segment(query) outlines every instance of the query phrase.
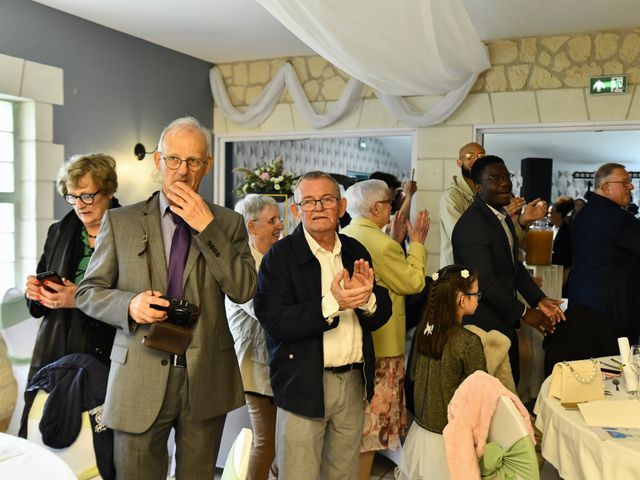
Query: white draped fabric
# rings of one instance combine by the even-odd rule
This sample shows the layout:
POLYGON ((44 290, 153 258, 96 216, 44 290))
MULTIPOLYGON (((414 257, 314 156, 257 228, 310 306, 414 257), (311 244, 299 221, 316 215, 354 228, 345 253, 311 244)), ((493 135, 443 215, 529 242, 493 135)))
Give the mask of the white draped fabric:
POLYGON ((475 73, 479 73, 491 67, 486 50, 479 39, 462 0, 260 0, 256 0, 288 29, 318 54, 334 65, 378 91, 392 96, 423 95, 442 95, 460 87, 475 73))
POLYGON ((412 126, 425 127, 443 122, 459 107, 474 84, 479 74, 490 67, 486 48, 480 41, 469 19, 462 0, 403 0, 399 2, 384 0, 256 0, 290 30, 320 55, 352 77, 338 100, 325 115, 316 113, 308 100, 292 66, 285 63, 258 97, 244 112, 234 108, 229 100, 221 75, 214 66, 210 73, 210 83, 215 102, 225 116, 235 123, 247 128, 255 128, 267 119, 275 108, 285 86, 305 119, 313 128, 323 128, 343 118, 360 106, 364 83, 369 85, 383 104, 400 120, 412 126), (445 95, 442 99, 427 112, 418 112, 404 99, 403 95, 445 95))
POLYGON ((293 67, 288 63, 283 65, 262 92, 252 103, 245 112, 234 108, 228 97, 221 74, 217 68, 213 67, 210 71, 210 83, 214 100, 224 115, 235 123, 246 128, 254 128, 260 125, 271 115, 277 104, 285 84, 296 106, 301 112, 308 123, 314 128, 322 128, 330 125, 350 113, 360 105, 362 93, 364 85, 356 79, 350 79, 339 99, 326 114, 317 114, 308 100, 293 67))

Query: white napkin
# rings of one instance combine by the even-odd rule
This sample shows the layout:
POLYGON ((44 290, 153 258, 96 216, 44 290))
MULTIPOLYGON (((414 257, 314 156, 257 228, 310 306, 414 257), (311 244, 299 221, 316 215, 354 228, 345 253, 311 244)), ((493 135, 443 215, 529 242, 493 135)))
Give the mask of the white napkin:
POLYGON ((618 340, 621 361, 624 365, 623 370, 627 391, 632 392, 638 390, 638 376, 631 367, 630 362, 630 345, 627 337, 620 337, 618 340))

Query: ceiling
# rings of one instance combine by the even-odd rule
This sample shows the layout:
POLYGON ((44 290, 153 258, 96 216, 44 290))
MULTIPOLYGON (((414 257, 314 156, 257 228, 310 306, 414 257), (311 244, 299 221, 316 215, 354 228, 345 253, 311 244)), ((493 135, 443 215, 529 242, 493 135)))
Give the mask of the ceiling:
MULTIPOLYGON (((110 0, 106 2, 82 0, 35 0, 42 4, 148 41, 209 62, 218 63, 314 54, 314 52, 294 36, 254 0, 110 0)), ((592 0, 463 0, 473 24, 481 40, 487 41, 505 38, 586 32, 636 27, 640 26, 640 0, 614 0, 608 3, 592 0)), ((493 135, 491 139, 485 136, 485 143, 490 141, 488 149, 509 161, 517 162, 524 157, 552 157, 567 164, 567 169, 582 169, 608 161, 617 161, 628 165, 631 169, 640 170, 637 153, 640 142, 640 132, 607 132, 607 136, 597 132, 561 132, 563 133, 511 134, 493 135)))
MULTIPOLYGON (((216 63, 314 54, 311 50, 284 27, 254 0, 111 0, 103 2, 94 0, 35 0, 39 3, 200 59, 216 63)), ((463 0, 480 38, 485 41, 507 38, 541 35, 584 32, 640 26, 640 8, 637 0, 615 0, 608 2, 590 0, 463 0)))

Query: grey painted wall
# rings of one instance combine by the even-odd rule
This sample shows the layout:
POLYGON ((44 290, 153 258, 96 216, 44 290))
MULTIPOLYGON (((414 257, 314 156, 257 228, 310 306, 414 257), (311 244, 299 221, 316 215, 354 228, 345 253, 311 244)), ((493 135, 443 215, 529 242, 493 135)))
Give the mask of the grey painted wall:
MULTIPOLYGON (((118 196, 126 203, 141 200, 160 187, 152 175, 152 155, 139 163, 133 154, 134 143, 141 142, 150 150, 154 149, 162 128, 177 116, 190 115, 197 117, 206 127, 211 127, 213 102, 208 82, 209 63, 176 52, 26 0, 2 0, 0 4, 0 53, 58 67, 64 69, 64 105, 54 107, 54 143, 65 145, 65 157, 80 153, 101 152, 113 155, 117 162, 120 184, 118 196)), ((210 175, 203 180, 201 191, 207 200, 212 200, 212 181, 210 175)), ((61 217, 69 208, 60 198, 56 197, 56 217, 61 217)))

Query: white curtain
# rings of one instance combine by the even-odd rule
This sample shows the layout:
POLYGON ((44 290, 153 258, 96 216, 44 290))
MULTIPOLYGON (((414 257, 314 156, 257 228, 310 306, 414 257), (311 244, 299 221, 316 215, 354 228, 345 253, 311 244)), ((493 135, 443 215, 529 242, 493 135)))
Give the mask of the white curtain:
POLYGON ((490 67, 486 49, 479 39, 462 0, 256 0, 288 29, 318 54, 353 77, 381 92, 393 96, 445 94, 464 85, 473 74, 482 72, 490 67))
POLYGON ((286 62, 280 69, 257 98, 253 100, 250 106, 244 111, 235 108, 229 100, 220 71, 214 66, 210 71, 210 84, 215 103, 220 109, 224 115, 235 123, 246 128, 254 128, 260 125, 271 115, 277 104, 285 84, 296 106, 301 112, 306 121, 314 128, 323 128, 337 121, 359 107, 364 85, 354 78, 350 79, 339 99, 325 115, 316 113, 307 98, 293 67, 286 62))
POLYGON ((487 50, 480 41, 468 17, 462 0, 332 0, 257 0, 284 25, 326 60, 352 76, 342 95, 326 114, 318 114, 312 108, 292 66, 285 63, 258 97, 244 112, 234 108, 229 100, 221 75, 215 66, 210 71, 210 83, 215 102, 225 116, 237 124, 249 128, 255 128, 270 116, 286 86, 296 106, 312 128, 323 128, 339 120, 360 106, 363 83, 371 86, 382 103, 400 120, 414 126, 425 127, 443 122, 454 112, 463 101, 481 72, 490 67, 487 50), (443 99, 426 112, 418 112, 404 99, 404 95, 444 95, 443 99))

